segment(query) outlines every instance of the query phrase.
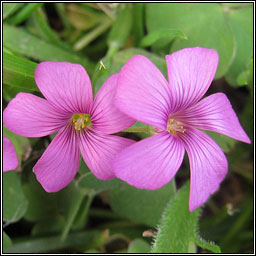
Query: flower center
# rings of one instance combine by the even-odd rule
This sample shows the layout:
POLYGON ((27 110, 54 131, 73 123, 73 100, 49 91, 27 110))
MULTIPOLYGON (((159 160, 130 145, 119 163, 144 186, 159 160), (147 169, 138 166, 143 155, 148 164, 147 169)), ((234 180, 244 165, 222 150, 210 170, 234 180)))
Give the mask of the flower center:
POLYGON ((167 123, 167 127, 166 130, 173 135, 176 135, 177 132, 179 132, 183 133, 187 130, 183 127, 183 123, 176 120, 172 118, 170 118, 167 123))
POLYGON ((89 114, 77 113, 79 114, 74 114, 72 117, 72 122, 74 126, 75 129, 79 131, 82 129, 87 128, 85 127, 90 128, 91 126, 91 118, 89 114))

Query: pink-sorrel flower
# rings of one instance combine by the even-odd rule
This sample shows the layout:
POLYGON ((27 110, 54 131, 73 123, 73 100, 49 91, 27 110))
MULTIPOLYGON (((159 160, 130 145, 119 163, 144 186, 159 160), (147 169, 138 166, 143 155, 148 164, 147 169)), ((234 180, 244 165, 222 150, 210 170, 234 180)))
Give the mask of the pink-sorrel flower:
POLYGON ((11 141, 3 134, 3 171, 8 171, 16 169, 18 165, 18 161, 16 151, 11 141))
POLYGON ((168 183, 174 176, 182 163, 185 150, 187 151, 191 168, 189 210, 193 210, 205 202, 211 194, 215 192, 226 175, 228 167, 225 155, 216 143, 207 135, 198 129, 210 130, 250 144, 250 140, 239 123, 238 119, 227 97, 222 93, 217 93, 207 97, 198 102, 208 89, 214 77, 218 63, 218 53, 214 50, 196 47, 181 50, 166 56, 169 83, 157 68, 146 57, 138 55, 132 58, 125 64, 120 73, 115 100, 115 105, 126 114, 139 121, 155 127, 156 134, 124 149, 114 160, 113 168, 117 176, 135 187, 146 189, 157 189, 168 183))
POLYGON ((58 132, 46 150, 36 164, 33 169, 38 180, 47 192, 56 192, 63 188, 71 182, 75 175, 78 169, 80 161, 80 151, 86 164, 96 177, 105 180, 114 178, 115 176, 112 170, 112 162, 114 157, 119 151, 133 143, 133 141, 128 139, 109 134, 115 133, 127 128, 134 123, 134 120, 126 116, 113 106, 113 100, 115 89, 117 84, 118 74, 112 75, 101 88, 94 99, 90 80, 85 70, 81 65, 62 62, 42 62, 37 67, 35 71, 35 80, 40 90, 47 100, 28 93, 19 93, 8 105, 4 112, 3 117, 5 125, 13 132, 25 137, 39 137, 58 132))

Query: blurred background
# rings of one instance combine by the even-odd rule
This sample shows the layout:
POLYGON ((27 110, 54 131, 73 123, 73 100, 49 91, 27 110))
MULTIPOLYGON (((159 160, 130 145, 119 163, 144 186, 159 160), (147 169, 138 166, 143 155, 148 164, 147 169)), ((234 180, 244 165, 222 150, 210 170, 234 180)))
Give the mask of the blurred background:
MULTIPOLYGON (((119 72, 122 66, 134 55, 141 54, 146 56, 166 75, 165 55, 184 48, 198 46, 214 49, 218 51, 220 60, 215 78, 206 95, 218 92, 226 93, 244 129, 253 143, 249 145, 213 132, 207 132, 221 147, 228 159, 229 171, 220 188, 201 209, 200 216, 195 223, 198 234, 206 241, 214 241, 224 253, 254 253, 254 187, 253 164, 254 149, 253 76, 253 3, 242 3, 3 3, 3 109, 18 92, 27 92, 42 96, 34 81, 34 71, 37 64, 42 61, 67 61, 83 65, 91 77, 94 95, 110 74, 119 72)), ((19 161, 18 169, 3 174, 3 251, 10 253, 81 253, 85 252, 106 253, 128 252, 133 253, 150 253, 156 231, 165 215, 165 210, 174 193, 174 185, 178 191, 190 178, 189 165, 187 156, 173 182, 158 190, 154 191, 139 190, 116 179, 104 182, 96 179, 90 172, 82 160, 76 178, 68 187, 57 193, 47 194, 35 178, 32 168, 51 141, 54 135, 41 138, 27 138, 16 135, 4 127, 3 132, 14 143, 19 161)), ((209 245, 194 241, 197 246, 193 250, 204 254, 215 250, 209 245)), ((123 133, 117 135, 139 140, 150 135, 141 133, 123 133)), ((168 239, 172 239, 171 230, 168 239)), ((135 126, 142 125, 136 122, 135 126)))

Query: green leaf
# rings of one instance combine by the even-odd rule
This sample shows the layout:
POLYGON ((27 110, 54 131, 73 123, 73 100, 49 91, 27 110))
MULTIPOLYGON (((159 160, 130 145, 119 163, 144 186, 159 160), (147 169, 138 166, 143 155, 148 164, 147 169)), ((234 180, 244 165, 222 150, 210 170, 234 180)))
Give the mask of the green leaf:
POLYGON ((232 28, 234 33, 236 45, 236 54, 232 63, 225 77, 230 85, 239 85, 237 80, 239 75, 240 74, 247 69, 250 59, 253 53, 253 7, 248 7, 246 8, 230 10, 227 14, 232 28))
POLYGON ((4 37, 3 43, 5 47, 15 53, 41 61, 65 61, 75 63, 79 63, 83 65, 90 74, 92 68, 92 64, 84 57, 79 57, 76 53, 69 51, 65 50, 54 45, 46 42, 30 34, 25 30, 21 28, 9 26, 10 25, 3 25, 3 39, 4 37))
POLYGON ((11 15, 24 5, 26 3, 3 3, 3 19, 5 19, 9 16, 11 15))
POLYGON ((16 151, 19 164, 20 165, 22 161, 24 161, 28 158, 30 154, 32 149, 31 148, 30 143, 28 138, 21 136, 18 135, 14 133, 9 130, 4 126, 3 127, 3 131, 6 136, 6 137, 10 139, 14 146, 16 151))
POLYGON ((143 55, 150 59, 162 72, 166 77, 167 73, 167 68, 165 60, 156 55, 157 54, 150 53, 142 49, 136 48, 130 48, 116 53, 113 57, 111 62, 110 60, 105 58, 102 60, 105 67, 106 68, 102 68, 99 70, 100 63, 99 65, 98 65, 94 75, 94 78, 92 79, 95 90, 95 92, 98 92, 101 87, 110 75, 114 74, 115 73, 119 73, 124 64, 131 58, 136 55, 143 55))
POLYGON ((219 246, 214 243, 210 241, 207 241, 198 236, 195 236, 195 243, 202 248, 206 249, 214 253, 221 253, 221 250, 219 246))
POLYGON ((87 249, 89 250, 85 250, 84 253, 89 254, 100 254, 100 251, 95 249, 87 249))
POLYGON ((17 25, 21 23, 27 19, 35 9, 43 5, 45 3, 28 3, 14 16, 9 19, 8 18, 8 23, 13 25, 17 25))
POLYGON ((249 86, 249 90, 250 88, 251 93, 253 93, 253 79, 254 65, 253 56, 250 60, 250 61, 247 72, 249 72, 246 74, 248 74, 247 79, 247 83, 249 86))
POLYGON ((31 92, 31 90, 28 90, 23 88, 10 85, 3 84, 3 96, 5 100, 6 101, 8 102, 14 98, 17 94, 17 93, 22 92, 32 93, 31 92))
POLYGON ((138 189, 127 184, 123 183, 121 187, 115 189, 110 192, 110 204, 112 209, 118 214, 138 223, 142 223, 154 227, 158 224, 161 216, 166 204, 175 193, 175 188, 174 181, 171 181, 170 183, 163 187, 157 190, 150 190, 138 189))
POLYGON ((98 92, 101 87, 109 77, 111 75, 110 70, 111 65, 112 61, 111 59, 107 58, 103 58, 96 66, 95 70, 92 77, 92 83, 94 91, 94 96, 98 92))
POLYGON ((249 85, 249 88, 252 92, 253 84, 253 58, 251 58, 248 66, 246 70, 240 73, 237 78, 237 85, 241 85, 241 86, 245 85, 249 85))
POLYGON ((48 23, 47 18, 43 10, 43 8, 38 8, 38 9, 34 11, 29 20, 29 24, 27 25, 30 25, 28 29, 30 31, 36 35, 37 35, 41 36, 44 40, 56 45, 64 49, 70 50, 70 49, 69 45, 68 45, 60 39, 56 32, 50 27, 48 23))
POLYGON ((3 55, 3 83, 7 85, 18 87, 28 90, 39 91, 34 79, 34 74, 37 63, 32 62, 22 58, 4 52, 3 55))
POLYGON ((236 140, 234 139, 219 133, 210 131, 205 131, 220 147, 225 153, 227 153, 231 151, 234 147, 236 143, 236 140))
POLYGON ((17 173, 13 171, 8 171, 10 172, 5 172, 3 175, 3 219, 7 224, 11 223, 16 222, 21 219, 24 215, 27 209, 28 203, 23 193, 19 177, 17 173))
POLYGON ((247 71, 244 71, 242 72, 238 75, 236 83, 238 84, 236 85, 243 86, 248 84, 247 80, 248 76, 247 78, 248 74, 247 71))
MULTIPOLYGON (((70 20, 67 16, 66 9, 66 7, 71 5, 72 4, 68 5, 67 5, 64 3, 54 3, 54 5, 56 9, 58 15, 60 19, 66 30, 73 29, 70 20)), ((79 9, 81 9, 80 7, 79 9)))
POLYGON ((10 50, 5 47, 3 47, 3 52, 13 55, 14 55, 10 50))
MULTIPOLYGON (((165 3, 155 4, 146 4, 146 25, 149 33, 165 28, 172 28, 179 29, 185 33, 188 39, 189 40, 185 40, 177 38, 173 43, 171 50, 173 52, 185 48, 198 46, 217 50, 219 55, 219 63, 216 78, 220 77, 226 73, 232 61, 235 50, 234 37, 231 29, 226 19, 222 6, 216 3, 165 3)), ((169 52, 165 53, 169 55, 169 52)))
POLYGON ((188 253, 194 251, 189 251, 189 248, 193 242, 197 232, 197 223, 199 215, 200 210, 198 209, 190 212, 188 208, 189 202, 189 183, 187 183, 179 190, 174 199, 171 200, 166 209, 159 226, 156 238, 153 245, 152 253, 188 253))
POLYGON ((133 240, 129 245, 128 249, 128 253, 149 253, 150 251, 150 245, 143 239, 140 238, 133 240))
POLYGON ((147 35, 141 40, 140 45, 142 47, 147 47, 152 45, 159 40, 165 39, 165 38, 169 40, 167 41, 166 42, 165 40, 164 45, 159 45, 159 41, 158 43, 158 46, 159 48, 164 46, 172 41, 173 39, 178 38, 179 38, 187 40, 187 36, 181 30, 173 28, 161 28, 163 29, 156 30, 152 32, 147 35))
POLYGON ((200 207, 190 213, 188 208, 189 202, 189 192, 190 188, 189 183, 186 183, 178 192, 175 197, 175 198, 170 201, 162 217, 154 243, 153 242, 152 253, 196 253, 196 248, 195 244, 201 247, 209 250, 215 253, 220 253, 220 248, 212 242, 208 242, 204 240, 198 236, 198 220, 200 212, 200 207))
POLYGON ((151 60, 160 70, 163 74, 164 75, 167 77, 167 68, 166 64, 165 59, 158 56, 152 53, 150 53, 142 49, 134 48, 129 48, 129 49, 118 52, 113 58, 113 61, 111 66, 110 71, 111 74, 120 72, 121 69, 126 62, 131 58, 136 55, 143 55, 151 60))
POLYGON ((98 231, 84 231, 70 234, 65 241, 61 241, 60 237, 59 235, 33 238, 31 240, 31 236, 27 237, 23 237, 22 239, 18 239, 13 241, 13 245, 11 248, 7 249, 6 253, 44 253, 54 251, 54 250, 72 248, 79 246, 87 246, 89 249, 92 242, 99 233, 98 231))
MULTIPOLYGON (((62 12, 65 16, 65 20, 66 25, 71 23, 76 29, 81 30, 88 30, 92 28, 96 25, 102 22, 106 17, 105 15, 99 12, 94 12, 85 8, 81 8, 83 7, 74 3, 67 5, 65 5, 66 9, 62 9, 62 12)), ((57 5, 61 6, 61 4, 59 3, 55 5, 57 5)), ((62 17, 62 20, 64 20, 64 17, 62 17)), ((61 8, 63 7, 58 7, 61 8)))
POLYGON ((53 216, 49 217, 49 216, 39 221, 34 225, 32 230, 31 233, 34 236, 39 236, 57 234, 61 232, 65 226, 66 224, 66 219, 62 216, 53 216))
POLYGON ((116 19, 108 35, 107 42, 109 48, 106 56, 110 58, 112 58, 116 52, 124 46, 130 33, 132 26, 132 5, 127 3, 125 4, 120 4, 118 10, 116 19))
POLYGON ((66 222, 61 235, 61 239, 64 240, 65 240, 77 215, 79 211, 81 205, 85 194, 83 191, 79 190, 76 188, 75 187, 72 191, 72 192, 73 193, 68 196, 72 198, 72 200, 69 205, 66 222))
POLYGON ((77 184, 80 189, 85 190, 91 190, 95 193, 99 193, 103 191, 112 189, 116 188, 120 186, 120 180, 117 179, 117 178, 110 180, 108 180, 104 181, 97 178, 90 172, 83 174, 77 181, 77 184))
MULTIPOLYGON (((65 239, 75 219, 79 212, 83 200, 85 196, 85 191, 80 189, 72 183, 64 189, 56 193, 47 193, 35 179, 35 177, 31 175, 29 183, 23 184, 23 189, 26 196, 29 201, 29 206, 25 218, 30 221, 39 222, 37 229, 33 232, 39 233, 40 232, 39 228, 46 222, 50 219, 55 219, 59 220, 55 225, 48 230, 52 231, 62 229, 62 240, 66 240, 65 239), (65 221, 63 223, 63 217, 65 221)), ((79 215, 80 224, 83 220, 81 218, 85 219, 86 213, 83 212, 82 216, 79 215)), ((47 229, 47 222, 43 231, 46 233, 47 229)))
POLYGON ((12 241, 8 235, 3 231, 3 252, 5 253, 8 248, 12 246, 12 241))
POLYGON ((132 28, 133 36, 134 46, 138 47, 141 40, 144 35, 144 22, 145 4, 143 3, 133 3, 133 20, 137 22, 134 22, 132 28))
MULTIPOLYGON (((80 163, 79 167, 78 172, 81 176, 85 174, 90 172, 90 170, 82 158, 80 161, 80 163)), ((51 139, 53 139, 52 137, 51 139)))
POLYGON ((68 217, 70 208, 73 203, 74 197, 77 196, 77 189, 73 182, 68 186, 62 190, 58 192, 54 193, 48 193, 43 189, 41 185, 36 179, 34 174, 31 174, 29 182, 23 184, 23 190, 26 197, 29 203, 29 205, 25 217, 26 220, 34 222, 43 220, 49 217, 63 216, 67 222, 68 217))

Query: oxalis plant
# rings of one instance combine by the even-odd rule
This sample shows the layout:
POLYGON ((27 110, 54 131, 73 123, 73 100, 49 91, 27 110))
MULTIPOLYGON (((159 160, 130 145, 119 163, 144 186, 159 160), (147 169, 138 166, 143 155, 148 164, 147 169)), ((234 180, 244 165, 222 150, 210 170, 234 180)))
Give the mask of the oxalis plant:
POLYGON ((253 80, 253 2, 231 3, 114 3, 8 2, 2 3, 3 59, 2 165, 3 191, 2 195, 3 223, 3 253, 62 253, 66 254, 101 253, 253 253, 253 80))

